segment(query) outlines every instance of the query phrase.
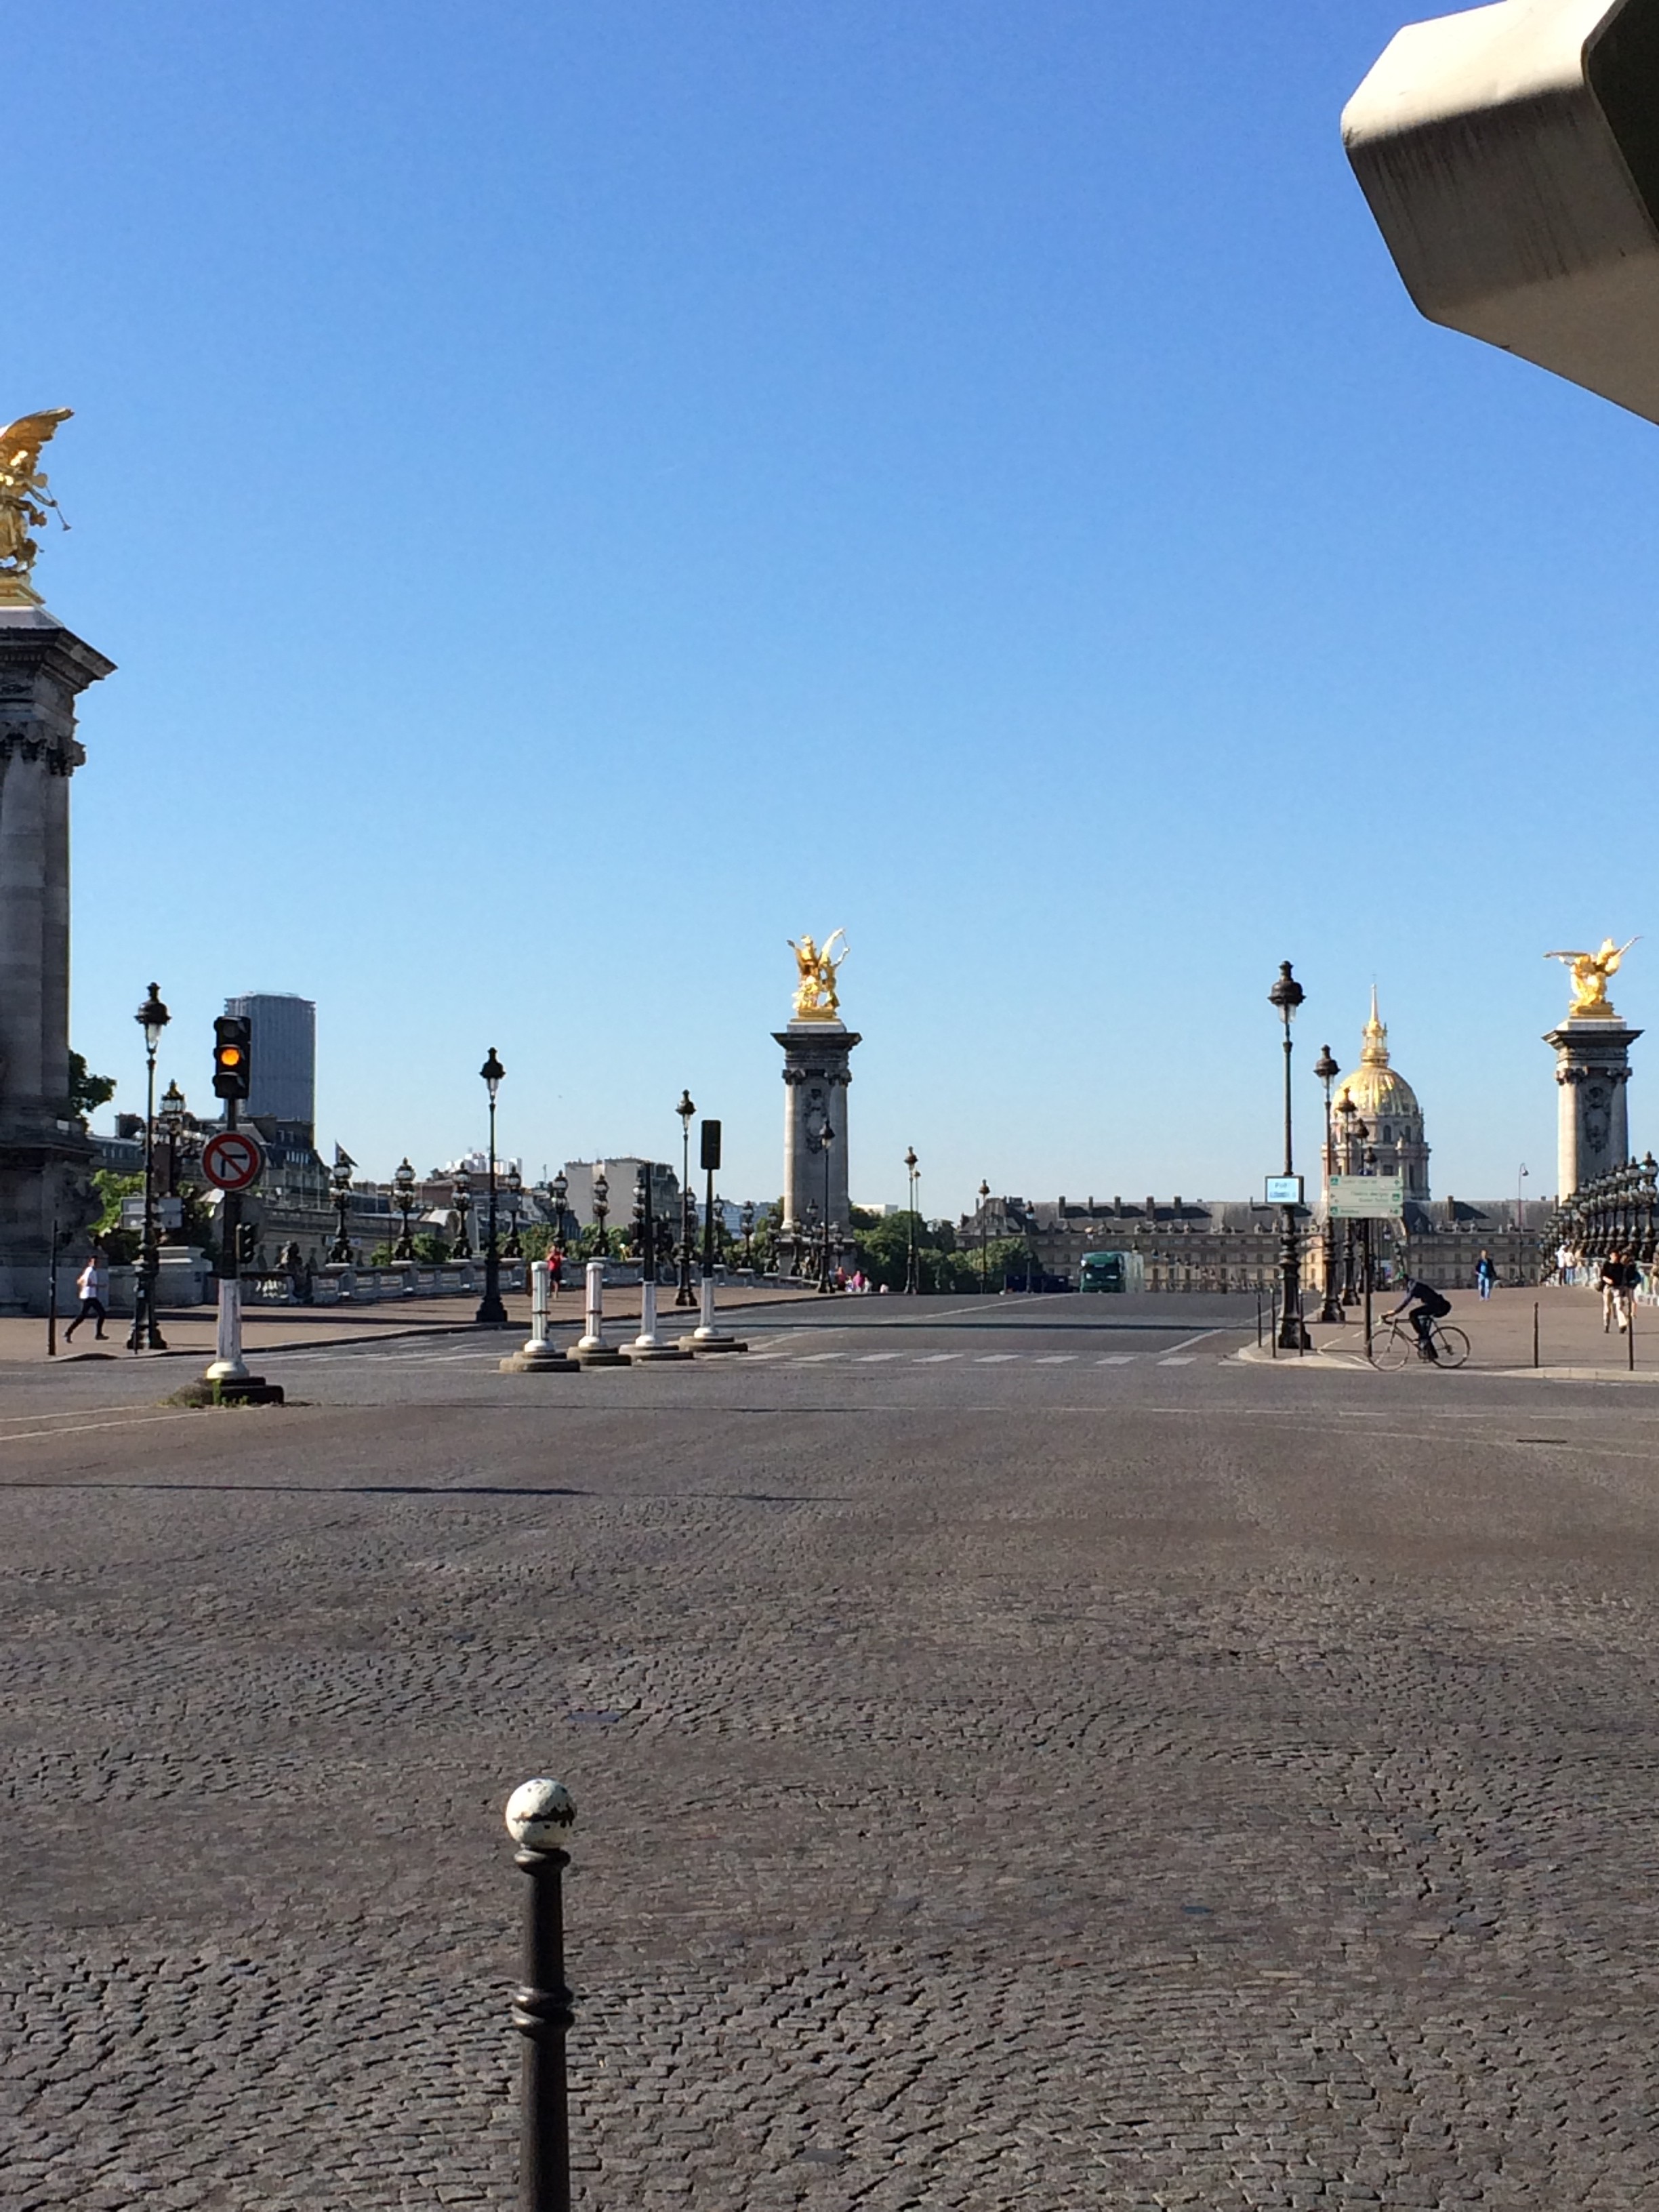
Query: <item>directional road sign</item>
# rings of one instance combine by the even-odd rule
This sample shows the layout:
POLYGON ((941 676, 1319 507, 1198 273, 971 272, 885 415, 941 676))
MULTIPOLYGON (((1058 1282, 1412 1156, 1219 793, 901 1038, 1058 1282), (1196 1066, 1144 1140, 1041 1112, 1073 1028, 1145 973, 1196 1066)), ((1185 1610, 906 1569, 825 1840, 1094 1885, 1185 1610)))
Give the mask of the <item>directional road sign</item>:
POLYGON ((263 1150, 257 1138, 251 1133, 240 1129, 217 1133, 202 1147, 201 1167, 208 1181, 224 1192, 241 1192, 252 1187, 260 1176, 264 1163, 263 1150))
POLYGON ((1404 1198, 1403 1180, 1398 1174, 1365 1176, 1332 1176, 1327 1188, 1328 1211, 1331 1218, 1400 1218, 1403 1215, 1404 1198))

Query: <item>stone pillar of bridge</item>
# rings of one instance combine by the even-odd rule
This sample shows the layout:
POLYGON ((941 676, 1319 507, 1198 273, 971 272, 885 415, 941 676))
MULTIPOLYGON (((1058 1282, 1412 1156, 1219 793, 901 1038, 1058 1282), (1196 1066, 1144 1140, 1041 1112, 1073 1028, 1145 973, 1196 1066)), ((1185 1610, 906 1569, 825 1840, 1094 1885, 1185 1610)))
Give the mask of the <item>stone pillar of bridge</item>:
POLYGON ((74 635, 40 604, 0 603, 0 1312, 44 1312, 53 1222, 71 1254, 98 1210, 90 1188, 94 1149, 70 1103, 70 778, 86 757, 76 732, 77 696, 111 672, 114 665, 74 635))

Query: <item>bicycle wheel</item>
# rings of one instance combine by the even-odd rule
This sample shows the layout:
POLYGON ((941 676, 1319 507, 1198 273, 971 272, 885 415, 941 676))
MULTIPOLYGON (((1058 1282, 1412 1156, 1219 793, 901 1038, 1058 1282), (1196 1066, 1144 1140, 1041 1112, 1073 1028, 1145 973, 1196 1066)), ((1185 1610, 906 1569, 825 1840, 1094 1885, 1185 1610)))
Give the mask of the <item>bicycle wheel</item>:
POLYGON ((1470 1350, 1469 1341, 1465 1333, 1458 1327, 1437 1324, 1433 1333, 1435 1345, 1440 1365, 1450 1368, 1461 1367, 1468 1359, 1470 1350))
POLYGON ((1415 1348, 1415 1339, 1408 1333, 1390 1325, 1373 1334, 1370 1351, 1370 1364, 1382 1371, 1397 1371, 1404 1368, 1415 1348))

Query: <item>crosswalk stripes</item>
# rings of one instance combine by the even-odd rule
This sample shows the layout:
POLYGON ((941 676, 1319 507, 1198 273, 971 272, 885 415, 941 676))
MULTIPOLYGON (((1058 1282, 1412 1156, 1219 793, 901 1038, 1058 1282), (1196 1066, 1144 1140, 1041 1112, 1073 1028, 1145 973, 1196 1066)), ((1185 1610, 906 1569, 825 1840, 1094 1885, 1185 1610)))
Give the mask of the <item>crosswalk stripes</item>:
MULTIPOLYGON (((865 1353, 846 1346, 817 1351, 805 1349, 817 1332, 803 1329, 752 1343, 744 1366, 768 1364, 799 1367, 833 1364, 929 1366, 966 1362, 975 1364, 1024 1364, 1040 1368, 1077 1364, 1085 1355, 1070 1352, 999 1352, 976 1354, 950 1351, 915 1353, 890 1349, 865 1353)), ((446 1334, 429 1345, 413 1345, 407 1337, 366 1346, 359 1340, 289 1351, 280 1346, 261 1347, 260 1357, 285 1365, 322 1362, 389 1365, 436 1365, 497 1362, 501 1350, 497 1339, 486 1348, 474 1344, 455 1350, 456 1337, 446 1334)), ((1091 1363, 1100 1368, 1122 1366, 1143 1361, 1169 1368, 1195 1364, 1200 1355, 1186 1348, 1201 1340, 1191 1338, 1168 1349, 1107 1354, 1096 1357, 1091 1363)))

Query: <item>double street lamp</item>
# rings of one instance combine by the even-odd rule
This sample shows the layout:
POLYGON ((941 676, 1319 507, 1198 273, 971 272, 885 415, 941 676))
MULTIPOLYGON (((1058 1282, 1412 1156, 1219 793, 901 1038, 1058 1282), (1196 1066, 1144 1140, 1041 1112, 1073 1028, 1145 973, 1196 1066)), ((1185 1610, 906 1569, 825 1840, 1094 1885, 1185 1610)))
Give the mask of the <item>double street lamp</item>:
POLYGON ((331 1179, 331 1199, 337 1215, 337 1235, 328 1254, 328 1265, 350 1266, 354 1255, 349 1234, 349 1212, 351 1202, 351 1173, 356 1163, 337 1143, 335 1161, 331 1179))
POLYGON ((473 1204, 470 1171, 463 1164, 456 1168, 453 1176, 453 1206, 457 1217, 457 1236, 449 1257, 455 1261, 468 1261, 473 1257, 470 1226, 473 1204))
POLYGON ((500 1294, 497 1214, 496 1106, 498 1091, 505 1072, 492 1045, 479 1073, 487 1088, 489 1101, 488 1202, 484 1291, 474 1320, 477 1325, 505 1327, 508 1319, 500 1294))
POLYGON ((167 1196, 174 1199, 179 1196, 178 1180, 179 1150, 186 1119, 186 1100, 175 1081, 171 1080, 162 1097, 160 1120, 167 1139, 168 1158, 167 1196))
POLYGON ((127 1345, 130 1351, 167 1349, 156 1321, 155 1299, 159 1270, 154 1186, 155 1084, 156 1057, 161 1035, 171 1017, 159 997, 157 984, 150 982, 148 995, 135 1016, 143 1032, 147 1064, 147 1104, 144 1125, 143 1181, 143 1217, 139 1263, 135 1274, 134 1315, 127 1345))
MULTIPOLYGON (((1277 1340, 1279 1349, 1303 1352, 1311 1346, 1300 1311, 1300 1266, 1296 1203, 1281 1205, 1281 1312, 1277 1340)), ((1291 1024, 1306 994, 1292 975, 1291 963, 1285 960, 1268 995, 1283 1022, 1285 1176, 1288 1180, 1293 1174, 1291 1024)))

